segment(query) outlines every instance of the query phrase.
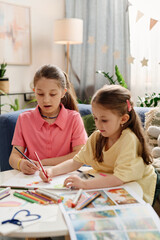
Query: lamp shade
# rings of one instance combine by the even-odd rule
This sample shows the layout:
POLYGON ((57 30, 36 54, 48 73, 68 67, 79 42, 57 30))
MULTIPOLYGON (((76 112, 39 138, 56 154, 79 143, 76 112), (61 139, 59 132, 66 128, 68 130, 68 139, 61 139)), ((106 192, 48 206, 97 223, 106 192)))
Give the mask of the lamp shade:
POLYGON ((67 18, 65 19, 60 19, 55 21, 54 26, 54 42, 58 44, 81 44, 83 41, 83 21, 82 19, 72 18, 67 18))

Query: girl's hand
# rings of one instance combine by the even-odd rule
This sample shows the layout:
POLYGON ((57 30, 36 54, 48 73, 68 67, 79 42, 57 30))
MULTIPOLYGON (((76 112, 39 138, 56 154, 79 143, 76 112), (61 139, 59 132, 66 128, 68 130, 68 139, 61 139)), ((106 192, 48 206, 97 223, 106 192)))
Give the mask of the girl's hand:
POLYGON ((47 177, 44 175, 43 171, 41 171, 39 172, 39 175, 44 182, 49 182, 52 181, 52 178, 51 177, 52 177, 52 170, 50 169, 45 170, 45 173, 46 173, 47 177), (48 177, 48 178, 47 177, 48 177))
POLYGON ((71 188, 69 187, 80 189, 80 188, 84 189, 85 187, 85 180, 81 179, 79 176, 75 175, 73 175, 69 176, 69 177, 65 179, 64 183, 64 187, 65 185, 67 188, 71 188))
POLYGON ((28 161, 29 160, 23 159, 22 159, 20 163, 19 168, 24 174, 31 175, 35 173, 35 172, 39 170, 39 164, 35 161, 31 160, 35 163, 35 165, 28 161))

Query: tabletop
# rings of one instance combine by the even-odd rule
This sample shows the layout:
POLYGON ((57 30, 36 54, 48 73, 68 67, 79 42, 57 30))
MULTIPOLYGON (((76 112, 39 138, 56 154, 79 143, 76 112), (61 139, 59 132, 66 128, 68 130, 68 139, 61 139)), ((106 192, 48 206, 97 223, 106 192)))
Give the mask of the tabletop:
MULTIPOLYGON (((53 212, 54 217, 44 221, 37 222, 36 224, 28 226, 23 229, 9 234, 8 237, 16 237, 21 238, 19 237, 26 238, 30 238, 49 237, 60 236, 64 236, 68 237, 69 234, 68 229, 62 214, 59 207, 58 208, 56 218, 53 212)), ((7 170, 9 171, 0 172, 0 185, 7 180, 12 177, 19 173, 19 171, 15 170, 7 170)), ((139 184, 135 182, 131 182, 131 183, 124 184, 123 186, 127 186, 131 188, 138 196, 142 198, 143 197, 143 193, 142 189, 139 184)), ((12 193, 13 189, 11 192, 12 193)))

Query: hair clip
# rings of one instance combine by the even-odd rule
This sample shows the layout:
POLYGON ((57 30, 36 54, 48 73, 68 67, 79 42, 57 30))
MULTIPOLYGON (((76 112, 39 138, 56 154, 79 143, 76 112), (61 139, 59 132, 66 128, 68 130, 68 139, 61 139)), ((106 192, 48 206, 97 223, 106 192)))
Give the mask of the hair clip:
POLYGON ((132 109, 132 107, 130 101, 128 99, 126 100, 127 104, 128 111, 129 113, 132 109))

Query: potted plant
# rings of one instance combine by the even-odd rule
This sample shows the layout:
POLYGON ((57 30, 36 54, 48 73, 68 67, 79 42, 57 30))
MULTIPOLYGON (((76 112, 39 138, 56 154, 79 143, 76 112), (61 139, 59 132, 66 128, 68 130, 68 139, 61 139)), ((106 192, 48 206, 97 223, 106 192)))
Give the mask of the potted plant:
POLYGON ((103 71, 99 70, 95 72, 101 74, 104 76, 104 77, 108 79, 109 84, 113 84, 114 85, 118 83, 122 86, 126 88, 128 88, 126 83, 119 70, 117 65, 115 65, 115 74, 117 78, 115 81, 113 78, 113 76, 110 76, 109 73, 107 73, 103 71))
POLYGON ((6 76, 5 78, 5 75, 7 64, 6 62, 2 62, 4 63, 0 64, 0 90, 1 90, 6 93, 9 93, 9 80, 6 76))

